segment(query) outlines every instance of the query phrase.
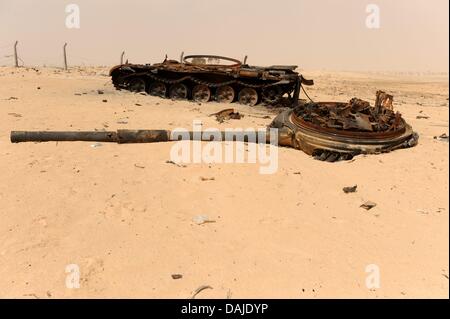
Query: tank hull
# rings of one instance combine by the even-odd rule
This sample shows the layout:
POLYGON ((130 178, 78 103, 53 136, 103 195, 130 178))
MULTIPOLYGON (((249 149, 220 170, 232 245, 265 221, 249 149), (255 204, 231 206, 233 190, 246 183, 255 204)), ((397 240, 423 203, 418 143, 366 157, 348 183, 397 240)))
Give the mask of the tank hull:
POLYGON ((301 84, 311 85, 312 81, 304 80, 300 74, 295 71, 296 66, 274 66, 266 67, 250 66, 234 59, 216 56, 197 55, 199 56, 187 56, 183 62, 165 59, 162 63, 141 65, 137 64, 126 64, 113 67, 109 73, 116 88, 137 92, 145 92, 151 95, 174 99, 188 99, 200 102, 216 101, 221 102, 236 102, 253 106, 259 103, 274 105, 280 102, 284 97, 295 103, 298 99, 301 84), (232 62, 230 64, 222 64, 206 63, 211 60, 232 62))

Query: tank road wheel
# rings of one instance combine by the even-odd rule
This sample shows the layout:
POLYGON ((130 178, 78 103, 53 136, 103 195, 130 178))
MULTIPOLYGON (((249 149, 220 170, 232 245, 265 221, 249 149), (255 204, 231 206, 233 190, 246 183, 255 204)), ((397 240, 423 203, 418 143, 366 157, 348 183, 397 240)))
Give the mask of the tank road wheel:
POLYGON ((239 93, 238 100, 240 104, 248 105, 251 106, 255 106, 258 102, 258 94, 256 90, 251 88, 243 88, 239 93))
POLYGON ((211 96, 211 92, 208 86, 206 85, 201 84, 195 86, 192 91, 192 99, 197 102, 205 102, 205 103, 209 101, 211 96))
POLYGON ((128 89, 133 92, 145 92, 146 88, 146 84, 144 79, 142 78, 133 78, 128 81, 128 89))
POLYGON ((163 98, 166 97, 167 89, 165 84, 161 82, 155 82, 151 84, 150 84, 148 92, 151 96, 155 96, 163 98))
POLYGON ((262 91, 262 99, 264 103, 270 105, 274 105, 280 101, 282 97, 282 91, 280 87, 276 86, 273 86, 265 88, 262 91))
POLYGON ((188 89, 186 85, 181 83, 177 83, 172 85, 169 90, 169 97, 172 99, 176 100, 180 100, 187 99, 188 97, 188 89))
POLYGON ((235 93, 234 89, 230 86, 224 86, 217 88, 216 95, 216 100, 217 102, 226 103, 231 103, 233 102, 235 97, 235 93))

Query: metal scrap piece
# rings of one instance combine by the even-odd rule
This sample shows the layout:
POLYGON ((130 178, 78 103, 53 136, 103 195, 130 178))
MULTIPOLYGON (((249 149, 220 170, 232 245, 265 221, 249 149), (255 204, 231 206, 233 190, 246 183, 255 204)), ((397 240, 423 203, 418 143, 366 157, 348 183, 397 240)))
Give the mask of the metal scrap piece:
POLYGON ((215 113, 208 115, 211 116, 215 116, 217 121, 220 123, 222 123, 226 120, 233 119, 240 119, 244 116, 239 113, 240 112, 235 112, 235 110, 233 109, 225 109, 215 113))
POLYGON ((359 207, 366 209, 366 210, 370 210, 375 207, 377 206, 377 204, 371 201, 368 201, 364 203, 359 207))
POLYGON ((348 187, 344 187, 343 189, 344 193, 349 194, 347 193, 352 193, 356 192, 357 188, 357 185, 353 185, 355 186, 348 187))

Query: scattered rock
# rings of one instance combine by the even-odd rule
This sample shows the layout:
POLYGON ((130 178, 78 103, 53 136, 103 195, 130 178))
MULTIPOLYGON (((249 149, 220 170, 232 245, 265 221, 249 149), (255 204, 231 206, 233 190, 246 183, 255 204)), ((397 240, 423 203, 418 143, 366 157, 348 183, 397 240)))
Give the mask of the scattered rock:
POLYGON ((9 98, 5 100, 18 100, 18 98, 16 97, 9 97, 9 98))
POLYGON ((179 164, 174 162, 175 161, 167 160, 166 162, 167 164, 171 164, 175 165, 179 167, 186 167, 186 165, 179 164))
POLYGON ((104 93, 104 91, 102 90, 97 90, 97 92, 99 95, 103 95, 104 93))
POLYGON ((348 187, 344 187, 343 189, 344 193, 348 194, 349 193, 353 193, 357 191, 357 185, 353 185, 355 186, 348 187))
POLYGON ((172 274, 171 277, 173 277, 171 278, 175 280, 180 279, 183 277, 181 274, 172 274))
POLYGON ((200 225, 208 223, 215 223, 215 220, 210 219, 208 216, 204 215, 196 215, 198 216, 194 216, 192 220, 194 220, 192 221, 198 225, 200 225))
POLYGON ((42 88, 38 86, 37 89, 38 90, 40 90, 42 88))
POLYGON ((22 117, 22 115, 17 113, 8 113, 8 115, 10 115, 14 117, 22 117))
POLYGON ((137 168, 145 169, 145 166, 141 166, 137 164, 135 164, 133 165, 137 168))
POLYGON ((141 104, 137 103, 135 103, 135 106, 143 106, 141 104))
POLYGON ((439 139, 439 140, 448 142, 449 140, 449 136, 445 133, 444 133, 439 136, 434 136, 434 139, 439 139))
POLYGON ((213 181, 216 179, 214 177, 206 178, 208 177, 200 177, 201 181, 213 181))
POLYGON ((79 96, 83 95, 80 93, 74 93, 74 95, 79 96))
POLYGON ((428 119, 431 117, 423 115, 419 115, 415 117, 417 118, 415 119, 428 119))
POLYGON ((377 204, 373 202, 369 201, 366 202, 359 207, 363 208, 367 210, 370 210, 375 207, 377 206, 377 204))
POLYGON ((103 99, 102 102, 107 103, 108 101, 109 100, 103 99))
POLYGON ((102 146, 102 144, 98 142, 90 145, 92 148, 97 148, 102 146))

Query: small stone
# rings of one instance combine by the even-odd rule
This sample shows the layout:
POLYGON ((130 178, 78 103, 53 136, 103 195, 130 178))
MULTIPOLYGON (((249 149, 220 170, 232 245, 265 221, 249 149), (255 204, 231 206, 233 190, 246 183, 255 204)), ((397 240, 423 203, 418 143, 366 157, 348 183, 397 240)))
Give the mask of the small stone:
POLYGON ((214 223, 215 221, 210 219, 208 216, 204 215, 198 215, 193 218, 193 222, 197 224, 197 225, 201 225, 207 223, 214 223))
POLYGON ((183 277, 181 274, 172 274, 171 277, 173 277, 171 278, 175 280, 180 279, 183 277))
POLYGON ((211 178, 205 177, 200 177, 201 181, 213 181, 216 179, 213 177, 209 177, 211 178))
POLYGON ((357 185, 353 185, 355 186, 348 187, 344 187, 343 189, 344 193, 348 194, 349 193, 353 193, 357 191, 357 185))

